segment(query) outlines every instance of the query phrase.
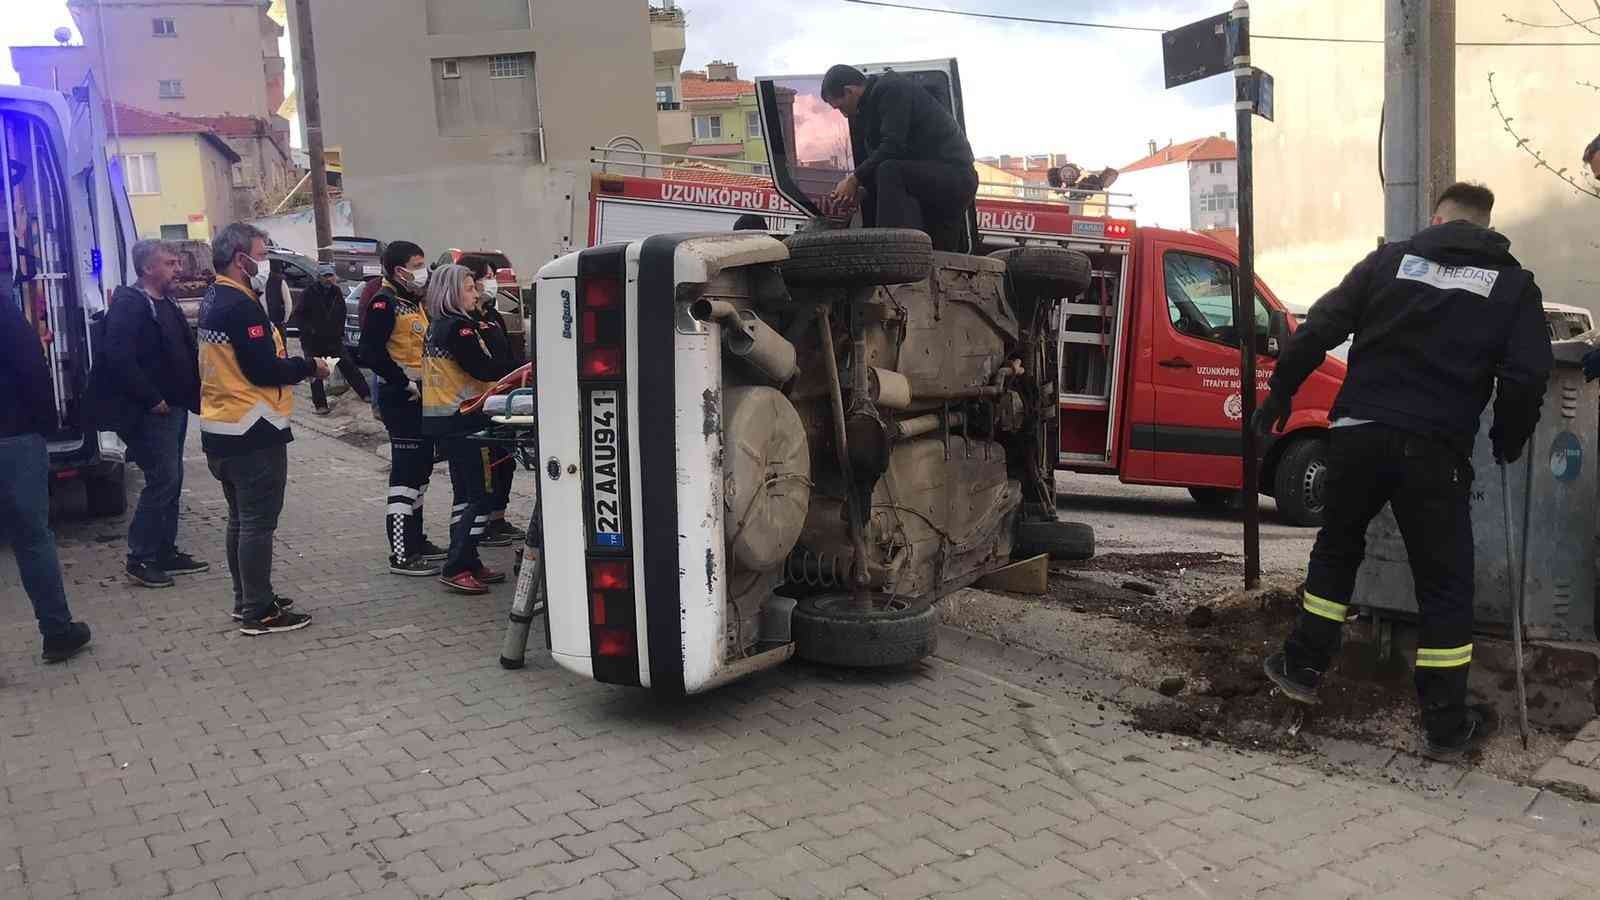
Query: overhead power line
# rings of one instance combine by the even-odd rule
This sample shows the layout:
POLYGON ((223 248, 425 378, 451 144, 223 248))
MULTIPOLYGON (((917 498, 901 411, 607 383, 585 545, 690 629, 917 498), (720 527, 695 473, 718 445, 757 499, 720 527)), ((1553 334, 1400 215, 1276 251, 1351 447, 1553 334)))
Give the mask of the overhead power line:
MULTIPOLYGON (((886 0, 844 0, 844 2, 863 6, 1000 21, 1143 33, 1164 33, 1170 29, 1156 27, 1049 18, 926 7, 886 0)), ((1383 39, 1371 39, 1253 33, 1251 39, 1340 44, 1383 45, 1383 39)), ((1561 47, 1600 46, 1600 42, 1592 41, 1556 42, 1484 41, 1457 41, 1457 47, 1561 47)))

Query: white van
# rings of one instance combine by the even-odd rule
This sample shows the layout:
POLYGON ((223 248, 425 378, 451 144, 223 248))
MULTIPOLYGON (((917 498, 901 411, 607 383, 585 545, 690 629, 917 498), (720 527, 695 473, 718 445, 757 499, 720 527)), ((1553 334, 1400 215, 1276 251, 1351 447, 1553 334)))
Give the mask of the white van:
POLYGON ((125 449, 115 435, 85 430, 81 408, 93 353, 90 324, 92 316, 105 309, 114 288, 132 281, 131 246, 137 238, 118 161, 107 157, 106 109, 91 78, 68 93, 0 84, 0 201, 0 302, 16 303, 38 331, 48 359, 58 426, 48 437, 53 488, 72 479, 85 480, 90 514, 121 515, 126 505, 123 481, 125 449))

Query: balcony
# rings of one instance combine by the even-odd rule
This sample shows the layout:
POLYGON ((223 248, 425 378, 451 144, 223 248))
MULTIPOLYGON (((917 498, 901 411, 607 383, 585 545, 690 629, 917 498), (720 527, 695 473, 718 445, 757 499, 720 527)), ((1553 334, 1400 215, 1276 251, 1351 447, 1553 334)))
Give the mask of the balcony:
POLYGON ((657 101, 657 110, 663 112, 678 111, 682 109, 682 103, 674 101, 657 101))
POLYGON ((659 67, 677 67, 681 66, 685 50, 685 20, 681 9, 660 10, 652 7, 650 21, 651 43, 655 65, 659 67))
POLYGON ((693 130, 691 117, 688 111, 683 109, 679 103, 658 103, 657 121, 659 145, 663 151, 681 153, 685 151, 693 139, 693 130))

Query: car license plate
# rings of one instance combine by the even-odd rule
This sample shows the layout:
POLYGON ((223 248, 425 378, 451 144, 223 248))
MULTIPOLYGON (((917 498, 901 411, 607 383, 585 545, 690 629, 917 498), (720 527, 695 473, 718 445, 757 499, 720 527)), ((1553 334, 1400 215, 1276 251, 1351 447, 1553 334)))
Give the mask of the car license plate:
POLYGON ((594 389, 589 393, 588 412, 588 480, 590 488, 590 504, 592 543, 596 548, 621 549, 625 547, 623 519, 626 496, 625 473, 622 458, 622 437, 620 395, 617 389, 594 389))

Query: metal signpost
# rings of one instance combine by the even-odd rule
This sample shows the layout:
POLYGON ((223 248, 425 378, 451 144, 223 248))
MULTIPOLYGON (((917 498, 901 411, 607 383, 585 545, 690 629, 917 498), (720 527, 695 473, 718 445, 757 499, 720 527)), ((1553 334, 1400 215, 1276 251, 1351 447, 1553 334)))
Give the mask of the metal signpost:
POLYGON ((1241 346, 1240 388, 1242 403, 1241 438, 1242 473, 1241 492, 1244 531, 1245 587, 1257 588, 1260 576, 1259 535, 1259 445, 1251 422, 1256 408, 1256 346, 1254 322, 1255 302, 1253 252, 1253 171, 1252 114, 1271 120, 1273 115, 1272 77, 1250 65, 1249 9, 1247 0, 1236 0, 1231 12, 1195 22, 1163 34, 1164 68, 1167 89, 1227 72, 1234 72, 1237 145, 1239 274, 1235 295, 1234 319, 1241 346))

